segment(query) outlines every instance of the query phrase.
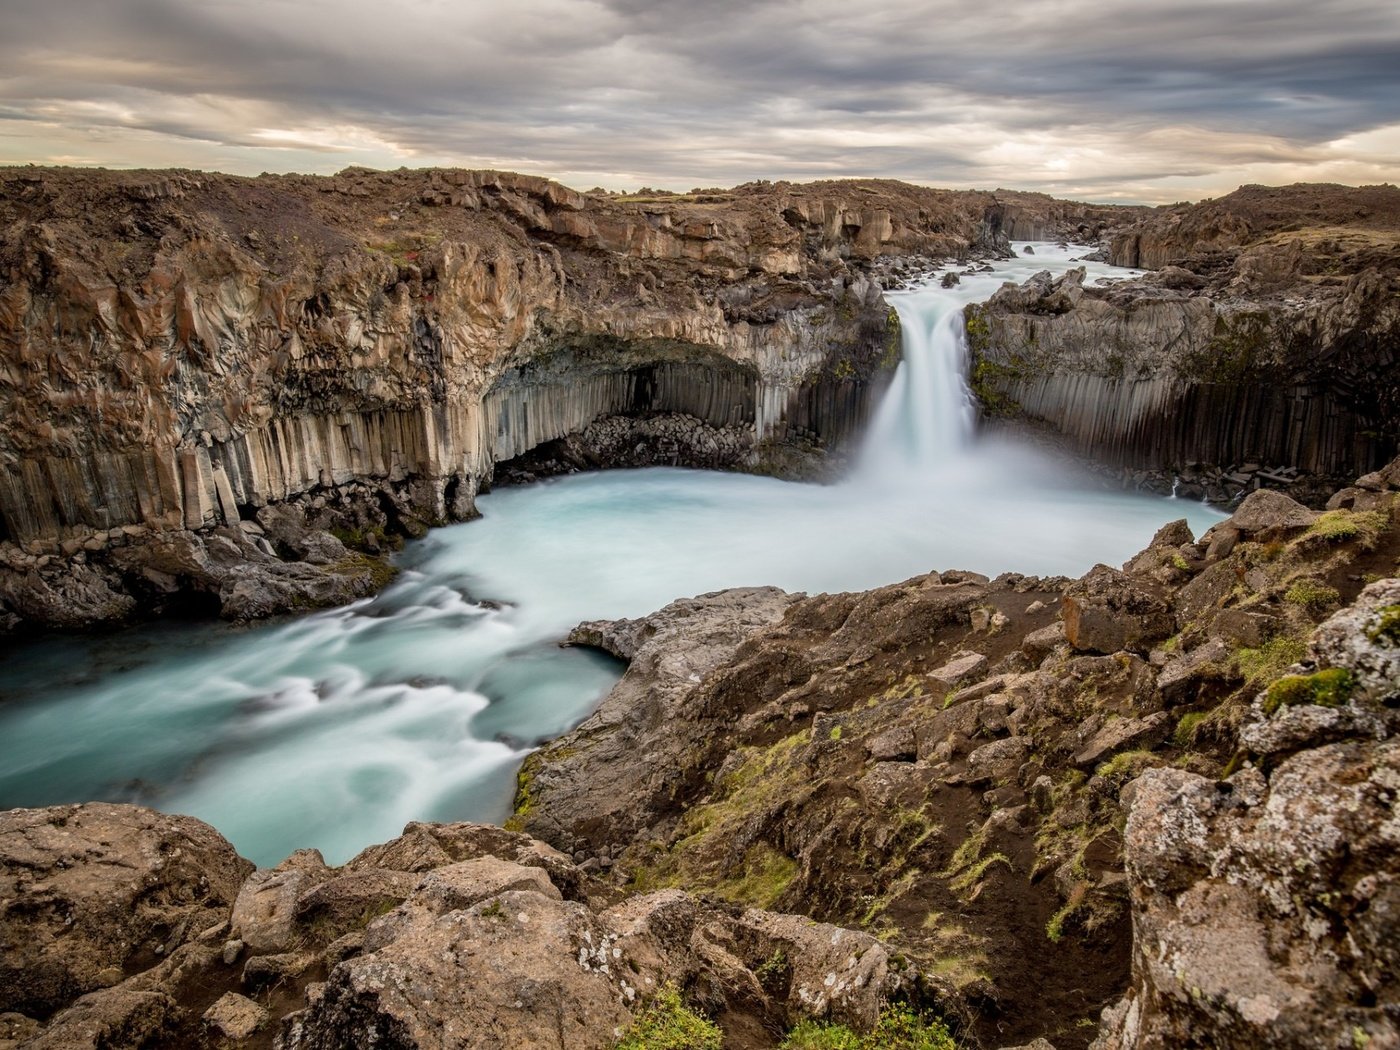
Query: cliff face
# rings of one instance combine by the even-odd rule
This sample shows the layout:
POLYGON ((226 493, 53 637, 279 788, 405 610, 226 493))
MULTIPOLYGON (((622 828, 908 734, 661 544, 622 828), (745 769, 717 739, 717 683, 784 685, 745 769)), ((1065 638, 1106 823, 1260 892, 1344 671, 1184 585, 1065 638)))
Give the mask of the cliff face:
POLYGON ((1020 289, 1008 288, 968 314, 976 384, 994 411, 1046 421, 1065 435, 1077 449, 1112 463, 1139 468, 1184 470, 1195 463, 1228 468, 1249 462, 1340 479, 1377 466, 1395 453, 1400 435, 1400 191, 1390 187, 1347 188, 1302 186, 1273 189, 1249 187, 1218 201, 1162 211, 1113 238, 1110 256, 1116 264, 1159 268, 1142 280, 1089 289, 1073 274, 1059 281, 1038 277, 1020 289))
MULTIPOLYGON (((880 296, 878 270, 900 256, 961 257, 980 242, 999 243, 986 218, 1000 206, 993 194, 938 191, 885 182, 751 185, 734 190, 640 197, 581 194, 539 178, 478 171, 348 172, 331 178, 11 169, 0 176, 0 545, 12 573, 52 572, 80 554, 93 587, 120 597, 130 581, 109 571, 112 546, 146 545, 151 535, 228 528, 230 544, 254 543, 266 527, 250 520, 260 507, 370 481, 369 517, 336 519, 347 533, 413 518, 420 524, 471 516, 474 495, 497 463, 605 418, 683 414, 706 435, 737 426, 748 446, 738 465, 794 439, 817 449, 836 444, 862 418, 879 377, 897 360, 898 332, 880 296)), ((0 590, 23 605, 33 581, 0 590)), ((1115 209, 1072 207, 1105 222, 1115 209)), ((166 560, 149 570, 186 581, 166 560)), ((47 618, 33 601, 21 616, 47 618)))

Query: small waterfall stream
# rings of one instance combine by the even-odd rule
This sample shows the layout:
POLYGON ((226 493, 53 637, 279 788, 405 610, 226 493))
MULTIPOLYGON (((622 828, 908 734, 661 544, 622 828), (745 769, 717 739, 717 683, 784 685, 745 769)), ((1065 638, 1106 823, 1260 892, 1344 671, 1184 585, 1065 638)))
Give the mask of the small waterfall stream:
POLYGON ((967 356, 961 308, 969 299, 938 287, 892 294, 888 297, 900 319, 904 357, 889 390, 877 411, 860 457, 860 471, 893 475, 917 475, 958 455, 973 439, 977 412, 965 379, 967 356))
POLYGON ((1071 265, 1069 252, 1037 244, 1034 258, 1018 258, 955 286, 890 294, 903 324, 905 357, 849 481, 827 487, 759 477, 661 468, 573 476, 483 496, 481 521, 437 530, 403 552, 401 577, 378 598, 284 622, 243 629, 219 624, 156 624, 100 637, 58 638, 13 648, 0 661, 0 808, 96 799, 138 802, 205 818, 259 864, 275 863, 296 847, 319 847, 332 864, 397 833, 408 820, 501 820, 508 812, 515 768, 530 748, 583 719, 621 673, 618 665, 594 653, 560 649, 556 642, 579 620, 646 614, 675 598, 730 586, 768 584, 812 592, 868 588, 939 568, 1079 575, 1097 561, 1120 562, 1140 548, 1160 524, 1185 513, 1198 531, 1218 517, 1206 507, 1107 490, 1025 447, 973 439, 974 411, 965 386, 960 306, 987 298, 1001 281, 1071 265))

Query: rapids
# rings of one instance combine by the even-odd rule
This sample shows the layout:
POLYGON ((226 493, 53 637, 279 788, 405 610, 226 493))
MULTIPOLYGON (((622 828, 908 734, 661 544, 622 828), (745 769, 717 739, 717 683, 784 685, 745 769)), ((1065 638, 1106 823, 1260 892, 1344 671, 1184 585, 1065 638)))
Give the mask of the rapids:
MULTIPOLYGON (((966 386, 961 306, 987 298, 1001 282, 1069 268, 1071 251, 1037 243, 1034 251, 949 289, 933 286, 888 295, 902 319, 905 355, 847 480, 821 487, 752 476, 662 468, 581 475, 496 491, 479 499, 481 521, 438 529, 400 554, 401 575, 383 594, 351 606, 248 629, 216 624, 155 624, 104 636, 52 638, 14 648, 0 661, 0 808, 97 799, 138 802, 208 820, 258 864, 271 865, 298 847, 317 847, 331 864, 398 833, 407 820, 501 820, 508 814, 515 768, 532 747, 585 718, 622 671, 611 659, 556 644, 579 620, 643 615, 675 598, 736 585, 770 584, 810 592, 866 588, 936 569, 1078 575, 1096 562, 1119 563, 1145 545, 1158 525, 1184 515, 1198 532, 1219 516, 1202 505, 1112 490, 1033 449, 974 435, 975 410, 966 386)), ((1090 281, 1128 272, 1089 263, 1090 281)))

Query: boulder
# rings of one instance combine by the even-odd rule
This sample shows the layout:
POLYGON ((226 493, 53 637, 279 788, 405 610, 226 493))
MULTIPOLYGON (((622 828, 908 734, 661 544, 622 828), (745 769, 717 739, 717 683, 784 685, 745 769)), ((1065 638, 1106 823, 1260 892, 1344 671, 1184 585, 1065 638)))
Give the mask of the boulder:
POLYGON ((1311 644, 1313 654, 1321 666, 1346 669, 1352 673, 1357 697, 1373 701, 1385 701, 1400 696, 1400 579, 1386 579, 1368 585, 1351 606, 1334 614, 1315 631, 1311 644))
POLYGON ((974 652, 956 653, 948 662, 928 673, 927 677, 935 682, 951 687, 961 681, 974 675, 986 666, 987 660, 984 655, 974 652))
POLYGON ((160 991, 116 987, 93 992, 83 996, 56 1015, 36 1037, 23 1044, 25 1050, 137 1050, 172 1036, 178 1010, 173 998, 160 991))
POLYGON ((1082 769, 1090 769, 1119 752, 1137 749, 1147 749, 1164 740, 1169 733, 1173 720, 1171 715, 1166 712, 1158 712, 1142 718, 1120 718, 1113 720, 1092 736, 1074 756, 1074 764, 1082 769))
POLYGON ((1014 775, 1031 751, 1031 742, 1023 737, 1008 737, 985 744, 972 751, 968 757, 967 782, 975 784, 1000 779, 1014 779, 1014 775))
POLYGON ((247 1039, 266 1023, 269 1015, 265 1009, 246 997, 234 992, 227 992, 202 1014, 202 1020, 213 1032, 227 1039, 238 1040, 247 1039))
POLYGON ((1400 1021, 1391 1008, 1400 996, 1400 882, 1394 865, 1393 791, 1400 778, 1400 746, 1393 740, 1351 740, 1305 751, 1284 760, 1267 780, 1249 768, 1222 784, 1173 768, 1148 770, 1133 785, 1124 847, 1131 890, 1134 924, 1131 989, 1123 1001, 1105 1013, 1095 1050, 1173 1046, 1274 1047, 1400 1046, 1400 1021))
POLYGON ((137 957, 168 952, 227 918, 241 884, 253 868, 210 826, 190 817, 172 816, 135 806, 93 803, 0 812, 0 1008, 43 1017, 87 991, 115 984, 137 957))
POLYGON ((913 728, 906 726, 897 726, 876 735, 867 742, 867 750, 875 761, 894 761, 913 760, 917 754, 917 745, 913 728))
POLYGON ((1261 489, 1249 494, 1240 504, 1228 521, 1228 526, 1249 537, 1306 528, 1316 521, 1318 514, 1282 493, 1266 489, 1261 489))
POLYGON ((615 937, 583 905, 528 891, 511 891, 468 909, 436 915, 427 909, 415 910, 393 929, 393 939, 376 950, 342 962, 331 972, 320 999, 284 1031, 283 1044, 288 1050, 335 1050, 360 1043, 370 1032, 383 1050, 401 1050, 429 1046, 453 1050, 472 1048, 610 1047, 632 1018, 627 1004, 660 984, 661 973, 635 973, 620 950, 614 955, 615 937))
POLYGON ((298 935, 296 924, 296 909, 299 896, 310 888, 311 883, 304 871, 294 870, 260 870, 253 873, 242 886, 235 901, 230 921, 237 940, 255 953, 280 952, 289 948, 298 935))
POLYGON ((1145 651, 1152 643, 1173 633, 1174 621, 1167 603, 1123 573, 1104 565, 1098 565, 1068 589, 1062 603, 1062 615, 1065 637, 1076 650, 1109 654, 1123 650, 1145 651))

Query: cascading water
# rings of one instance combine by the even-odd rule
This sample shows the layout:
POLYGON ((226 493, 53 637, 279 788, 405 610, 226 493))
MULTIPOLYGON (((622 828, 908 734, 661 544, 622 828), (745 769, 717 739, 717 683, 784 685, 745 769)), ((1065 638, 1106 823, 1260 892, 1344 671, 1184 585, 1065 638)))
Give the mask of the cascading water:
POLYGON ((583 718, 619 675, 617 665, 595 654, 558 648, 557 641, 579 620, 645 614, 675 598, 729 586, 767 584, 808 591, 867 588, 938 568, 1073 574, 1132 555, 1162 522, 1186 512, 1197 530, 1217 517, 1203 506, 1107 491, 1029 449, 972 439, 972 408, 965 388, 960 305, 988 297, 1001 281, 1069 266, 1068 252, 1037 245, 1034 260, 1019 258, 986 275, 964 275, 960 286, 891 294, 903 326, 905 356, 851 480, 835 486, 802 485, 757 477, 660 468, 581 475, 493 493, 481 499, 482 520, 438 530, 403 553, 401 578, 374 600, 248 631, 220 625, 155 625, 98 638, 63 638, 14 650, 0 666, 0 807, 96 799, 135 801, 207 819, 258 863, 274 863, 297 847, 318 847, 332 863, 396 834, 407 820, 500 820, 508 811, 515 767, 529 748, 583 718))
POLYGON ((901 323, 903 359, 890 388, 879 407, 860 458, 860 472, 893 475, 920 473, 947 461, 971 444, 977 415, 966 381, 966 351, 961 309, 967 299, 941 288, 932 287, 888 296, 901 323))

